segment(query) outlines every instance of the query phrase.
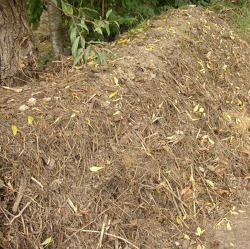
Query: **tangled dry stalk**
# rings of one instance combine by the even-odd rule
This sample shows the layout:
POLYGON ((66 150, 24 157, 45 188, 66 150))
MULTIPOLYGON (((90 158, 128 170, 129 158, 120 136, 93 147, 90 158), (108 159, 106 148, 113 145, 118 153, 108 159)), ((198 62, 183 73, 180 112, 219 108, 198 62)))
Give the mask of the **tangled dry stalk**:
POLYGON ((91 66, 71 72, 66 67, 59 76, 45 75, 44 81, 25 87, 21 93, 1 89, 0 111, 1 115, 0 139, 1 189, 1 244, 3 248, 44 248, 47 244, 52 248, 167 248, 201 245, 203 238, 195 234, 198 226, 204 228, 208 222, 219 220, 231 206, 243 202, 249 179, 250 148, 249 131, 250 126, 249 85, 250 47, 232 33, 229 27, 215 14, 200 8, 189 7, 166 13, 151 21, 148 29, 121 36, 115 45, 107 45, 109 67, 97 67, 91 66), (38 101, 26 111, 18 111, 19 107, 32 97, 38 101), (18 129, 17 135, 13 136, 11 125, 16 125, 18 129), (187 233, 191 237, 187 245, 182 233, 187 233), (28 115, 34 118, 31 126, 26 123, 28 115))

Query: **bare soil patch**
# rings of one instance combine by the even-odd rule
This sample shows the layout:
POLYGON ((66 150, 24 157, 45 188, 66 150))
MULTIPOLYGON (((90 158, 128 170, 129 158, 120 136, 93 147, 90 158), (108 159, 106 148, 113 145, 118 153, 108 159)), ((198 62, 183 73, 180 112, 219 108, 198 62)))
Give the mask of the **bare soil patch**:
POLYGON ((0 241, 2 248, 195 248, 206 243, 205 235, 209 229, 209 224, 218 223, 232 207, 245 203, 249 189, 250 139, 250 117, 249 89, 250 89, 250 47, 236 36, 219 16, 201 8, 188 7, 164 13, 160 17, 150 20, 148 28, 124 34, 114 44, 107 44, 105 48, 108 51, 108 66, 87 65, 74 71, 67 67, 67 62, 61 64, 61 73, 41 75, 41 81, 27 85, 16 92, 13 89, 0 88, 0 241), (37 101, 29 102, 29 109, 21 111, 19 108, 32 97, 37 101), (197 234, 197 228, 208 229, 205 233, 197 234), (48 245, 41 245, 47 239, 48 245), (15 125, 18 130, 14 137, 15 125))

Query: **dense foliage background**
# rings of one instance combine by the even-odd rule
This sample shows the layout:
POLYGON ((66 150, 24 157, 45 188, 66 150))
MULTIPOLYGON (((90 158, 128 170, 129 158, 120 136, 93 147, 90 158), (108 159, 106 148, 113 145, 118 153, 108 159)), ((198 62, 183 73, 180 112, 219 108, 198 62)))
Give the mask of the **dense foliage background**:
MULTIPOLYGON (((237 27, 239 32, 243 33, 250 28, 250 17, 249 4, 248 0, 90 0, 27 0, 27 10, 29 21, 33 30, 38 29, 42 12, 47 9, 48 4, 52 4, 58 9, 62 11, 62 23, 63 31, 67 34, 64 38, 64 43, 66 43, 66 47, 70 47, 74 60, 74 66, 81 60, 86 62, 91 52, 90 43, 97 41, 110 41, 116 38, 120 33, 128 30, 151 17, 159 15, 162 10, 167 10, 180 7, 189 4, 199 5, 208 7, 221 13, 231 11, 232 14, 226 16, 231 16, 237 27)), ((105 55, 97 51, 99 61, 105 61, 105 55)))

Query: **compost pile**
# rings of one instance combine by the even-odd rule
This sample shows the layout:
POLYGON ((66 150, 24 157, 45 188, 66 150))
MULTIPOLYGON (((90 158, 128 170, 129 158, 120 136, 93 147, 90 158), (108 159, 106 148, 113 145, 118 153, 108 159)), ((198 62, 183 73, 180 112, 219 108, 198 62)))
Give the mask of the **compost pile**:
POLYGON ((244 203, 248 191, 250 156, 250 105, 249 101, 250 77, 250 49, 246 42, 239 39, 219 16, 207 10, 191 6, 164 13, 149 21, 147 28, 138 28, 120 36, 115 42, 104 47, 107 54, 108 66, 95 66, 93 60, 83 67, 73 70, 61 63, 61 73, 44 73, 38 82, 15 88, 0 88, 0 208, 0 244, 2 248, 143 248, 147 249, 178 248, 195 248, 205 240, 203 230, 208 223, 217 221, 234 205, 244 203))

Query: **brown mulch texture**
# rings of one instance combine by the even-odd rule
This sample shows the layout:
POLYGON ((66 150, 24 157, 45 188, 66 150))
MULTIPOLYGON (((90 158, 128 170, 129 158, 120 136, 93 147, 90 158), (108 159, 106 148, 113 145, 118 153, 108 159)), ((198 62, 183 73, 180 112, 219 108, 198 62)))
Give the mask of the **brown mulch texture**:
POLYGON ((106 45, 108 66, 89 65, 73 70, 61 64, 62 70, 58 75, 44 74, 39 82, 26 85, 20 88, 0 88, 0 244, 2 248, 116 248, 164 249, 169 248, 201 248, 206 239, 206 225, 219 222, 232 207, 244 203, 249 190, 250 156, 250 47, 232 32, 229 26, 217 15, 201 8, 187 7, 167 12, 149 21, 147 29, 137 29, 122 35, 115 43, 106 45), (28 109, 22 111, 18 108, 26 104, 28 109))

